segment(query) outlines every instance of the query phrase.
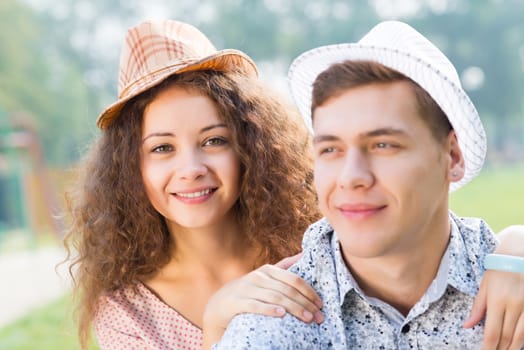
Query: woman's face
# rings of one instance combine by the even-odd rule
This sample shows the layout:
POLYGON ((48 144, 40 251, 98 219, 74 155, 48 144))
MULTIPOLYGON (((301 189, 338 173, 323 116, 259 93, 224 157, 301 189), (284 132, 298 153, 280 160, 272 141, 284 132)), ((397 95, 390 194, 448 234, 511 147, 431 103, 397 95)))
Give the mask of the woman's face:
POLYGON ((152 204, 168 221, 185 228, 204 228, 222 224, 231 219, 232 209, 239 196, 240 178, 240 160, 233 148, 231 132, 222 120, 213 101, 208 97, 194 90, 176 86, 172 86, 160 92, 157 97, 145 108, 142 129, 141 160, 141 172, 146 192, 152 204))

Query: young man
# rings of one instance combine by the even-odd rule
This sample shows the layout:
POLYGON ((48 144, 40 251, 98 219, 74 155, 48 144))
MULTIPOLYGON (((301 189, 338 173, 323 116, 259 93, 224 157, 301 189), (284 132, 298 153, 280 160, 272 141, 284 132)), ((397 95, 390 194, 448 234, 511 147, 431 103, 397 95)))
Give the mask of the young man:
POLYGON ((324 219, 312 225, 304 237, 302 259, 290 269, 311 284, 323 299, 325 320, 322 324, 306 324, 289 315, 281 319, 254 315, 241 315, 233 320, 216 349, 478 349, 482 348, 483 326, 463 327, 484 271, 484 259, 495 249, 496 241, 490 229, 479 219, 460 219, 448 211, 448 193, 459 188, 476 176, 482 167, 486 150, 485 133, 475 108, 462 88, 452 63, 430 42, 408 25, 398 22, 383 22, 370 31, 359 43, 321 47, 305 53, 296 59, 290 70, 291 89, 300 110, 314 130, 315 184, 324 219))

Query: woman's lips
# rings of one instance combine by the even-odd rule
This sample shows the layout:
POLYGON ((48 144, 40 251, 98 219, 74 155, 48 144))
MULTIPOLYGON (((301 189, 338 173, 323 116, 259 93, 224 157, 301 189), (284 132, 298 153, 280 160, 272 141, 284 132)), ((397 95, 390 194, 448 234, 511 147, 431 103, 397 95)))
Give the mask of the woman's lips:
POLYGON ((204 188, 191 190, 181 191, 172 193, 175 197, 175 198, 184 203, 189 204, 197 204, 202 203, 208 200, 213 194, 217 188, 207 187, 209 188, 204 188))

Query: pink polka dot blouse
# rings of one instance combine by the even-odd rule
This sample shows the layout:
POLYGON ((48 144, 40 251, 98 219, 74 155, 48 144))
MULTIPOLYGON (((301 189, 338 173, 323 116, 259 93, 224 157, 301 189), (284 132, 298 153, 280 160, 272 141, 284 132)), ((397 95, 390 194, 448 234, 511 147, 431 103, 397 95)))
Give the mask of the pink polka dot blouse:
POLYGON ((95 334, 101 350, 121 350, 156 349, 160 350, 169 349, 175 349, 200 350, 202 345, 202 330, 187 320, 175 310, 162 301, 146 287, 142 284, 138 284, 138 294, 129 289, 115 293, 102 299, 99 305, 99 310, 94 321, 95 334))

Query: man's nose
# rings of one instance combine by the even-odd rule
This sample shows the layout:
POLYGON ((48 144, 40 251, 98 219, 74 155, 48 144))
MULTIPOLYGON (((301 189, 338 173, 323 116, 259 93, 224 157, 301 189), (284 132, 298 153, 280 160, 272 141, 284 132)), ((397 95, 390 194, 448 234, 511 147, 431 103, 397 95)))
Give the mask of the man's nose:
POLYGON ((337 183, 340 188, 345 189, 368 188, 374 183, 374 177, 370 167, 369 161, 362 151, 357 149, 350 149, 347 153, 343 161, 343 165, 337 179, 337 183))

